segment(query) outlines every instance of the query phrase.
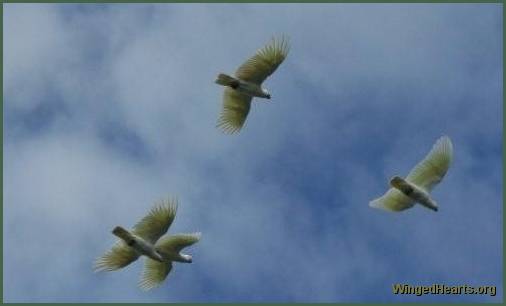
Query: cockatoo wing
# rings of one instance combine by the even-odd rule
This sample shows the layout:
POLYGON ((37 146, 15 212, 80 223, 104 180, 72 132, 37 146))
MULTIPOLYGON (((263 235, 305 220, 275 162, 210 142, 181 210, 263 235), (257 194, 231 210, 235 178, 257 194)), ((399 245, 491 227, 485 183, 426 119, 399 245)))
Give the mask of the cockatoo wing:
POLYGON ((157 250, 162 253, 179 253, 182 249, 191 245, 199 241, 201 237, 201 233, 199 231, 198 233, 184 234, 179 234, 168 236, 163 237, 157 242, 155 246, 157 250))
POLYGON ((153 244, 163 235, 167 232, 175 217, 177 209, 177 200, 173 199, 169 199, 164 201, 163 201, 152 209, 144 218, 135 225, 133 229, 133 233, 148 241, 153 244))
POLYGON ((135 250, 130 247, 122 240, 118 240, 113 246, 110 250, 96 260, 94 264, 94 269, 96 272, 101 271, 112 271, 117 270, 126 266, 137 259, 139 255, 135 250))
POLYGON ((401 211, 409 208, 413 206, 415 202, 398 190, 391 187, 383 196, 374 200, 369 203, 369 206, 389 211, 401 211))
POLYGON ((139 283, 140 288, 147 291, 156 287, 160 285, 166 278, 169 273, 172 269, 172 262, 168 261, 169 262, 162 262, 156 261, 150 258, 146 258, 144 269, 139 283))
POLYGON ((244 124, 247 116, 249 112, 251 103, 252 97, 241 93, 231 88, 227 87, 224 91, 223 103, 223 107, 222 111, 218 120, 217 127, 221 129, 223 132, 231 134, 236 132, 240 130, 244 124))
POLYGON ((406 180, 424 189, 428 192, 443 179, 448 170, 452 160, 453 148, 450 138, 446 136, 443 136, 435 143, 431 150, 425 158, 413 168, 406 178, 406 180))
POLYGON ((271 42, 263 48, 258 50, 254 56, 249 59, 239 67, 235 74, 237 78, 260 85, 267 77, 271 75, 284 60, 289 52, 289 46, 288 39, 284 37, 280 39, 273 38, 271 42))

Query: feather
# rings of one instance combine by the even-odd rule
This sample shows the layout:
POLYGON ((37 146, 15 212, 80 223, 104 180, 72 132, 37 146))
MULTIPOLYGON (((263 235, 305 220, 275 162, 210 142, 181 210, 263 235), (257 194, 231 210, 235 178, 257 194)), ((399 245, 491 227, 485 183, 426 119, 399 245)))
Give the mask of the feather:
POLYGON ((249 59, 239 67, 235 74, 236 77, 242 80, 254 83, 260 85, 268 77, 272 74, 285 59, 288 54, 290 48, 288 38, 283 36, 279 39, 272 38, 269 44, 257 51, 255 55, 249 59))
POLYGON ((223 108, 217 123, 217 127, 221 129, 224 133, 232 134, 240 130, 243 126, 245 122, 250 109, 252 97, 241 93, 231 88, 227 87, 224 92, 223 104, 223 108))
POLYGON ((162 253, 179 253, 182 249, 191 245, 199 241, 201 237, 201 232, 189 234, 177 234, 169 236, 165 236, 158 241, 156 245, 157 250, 162 253))
POLYGON ((132 262, 136 260, 140 256, 134 250, 125 244, 122 240, 118 240, 109 251, 108 251, 102 256, 97 259, 94 264, 94 268, 95 272, 104 271, 112 271, 120 269, 128 265, 132 262))
POLYGON ((410 208, 416 203, 411 199, 398 190, 390 188, 383 196, 374 200, 369 203, 369 206, 389 211, 401 211, 410 208))
POLYGON ((147 258, 145 262, 144 268, 139 284, 140 288, 146 291, 157 287, 165 280, 172 269, 172 262, 168 261, 169 262, 160 262, 147 258))
POLYGON ((173 221, 175 217, 177 209, 177 199, 168 199, 170 200, 163 201, 157 205, 140 221, 134 226, 133 231, 134 234, 148 241, 153 244, 164 234, 166 233, 173 221))
POLYGON ((453 146, 449 137, 443 136, 434 144, 431 150, 424 159, 415 166, 410 172, 406 178, 406 180, 428 191, 429 191, 443 179, 449 168, 453 157, 453 146))

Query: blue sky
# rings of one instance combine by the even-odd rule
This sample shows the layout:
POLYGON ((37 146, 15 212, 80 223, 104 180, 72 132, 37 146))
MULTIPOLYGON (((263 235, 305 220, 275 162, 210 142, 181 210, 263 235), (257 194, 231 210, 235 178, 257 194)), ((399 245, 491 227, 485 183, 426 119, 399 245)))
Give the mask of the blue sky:
POLYGON ((432 4, 315 4, 239 5, 227 4, 103 5, 54 5, 4 4, 4 113, 3 282, 4 302, 393 302, 412 301, 499 302, 503 300, 502 229, 502 100, 502 4, 432 4), (92 272, 92 262, 115 242, 111 230, 115 225, 132 226, 161 198, 176 195, 181 202, 171 233, 202 231, 202 240, 189 250, 194 259, 193 264, 176 264, 166 283, 148 294, 136 288, 143 262, 138 262, 119 272, 97 274, 92 272), (291 37, 291 54, 265 85, 273 96, 269 102, 255 100, 244 130, 232 137, 214 128, 221 108, 222 88, 212 83, 218 72, 230 73, 274 35, 285 33, 291 37), (391 175, 406 175, 441 135, 450 135, 455 148, 454 162, 443 182, 432 192, 441 209, 436 213, 418 206, 397 215, 370 208, 367 203, 385 192, 391 175), (393 296, 393 284, 497 285, 497 296, 393 296))

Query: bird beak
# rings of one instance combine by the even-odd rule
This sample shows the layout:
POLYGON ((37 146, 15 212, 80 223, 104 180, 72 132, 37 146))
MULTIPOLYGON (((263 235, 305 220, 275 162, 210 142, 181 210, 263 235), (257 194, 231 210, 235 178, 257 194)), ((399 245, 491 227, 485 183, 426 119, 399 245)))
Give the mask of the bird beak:
POLYGON ((437 212, 438 210, 438 206, 436 205, 425 203, 426 204, 422 203, 419 203, 423 206, 429 209, 435 211, 433 212, 437 212))

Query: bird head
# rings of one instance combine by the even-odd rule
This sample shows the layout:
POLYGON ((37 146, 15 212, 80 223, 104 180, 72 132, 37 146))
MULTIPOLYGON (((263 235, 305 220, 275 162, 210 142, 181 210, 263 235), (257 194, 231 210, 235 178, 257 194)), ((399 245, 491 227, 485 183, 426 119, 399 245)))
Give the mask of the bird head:
POLYGON ((264 95, 265 98, 267 99, 271 99, 271 95, 269 91, 265 89, 262 89, 262 91, 264 95))
POLYGON ((190 263, 192 263, 192 256, 190 255, 185 254, 181 254, 181 255, 185 261, 185 262, 190 263))

